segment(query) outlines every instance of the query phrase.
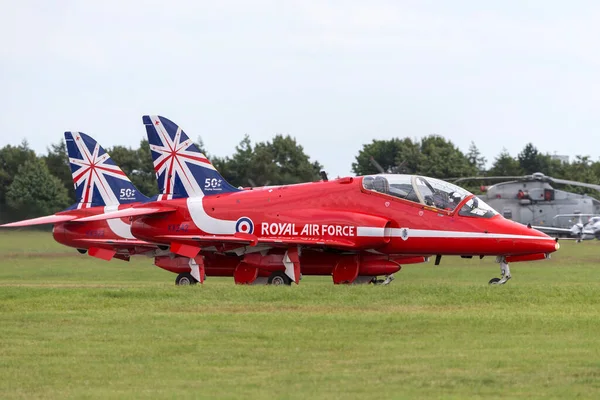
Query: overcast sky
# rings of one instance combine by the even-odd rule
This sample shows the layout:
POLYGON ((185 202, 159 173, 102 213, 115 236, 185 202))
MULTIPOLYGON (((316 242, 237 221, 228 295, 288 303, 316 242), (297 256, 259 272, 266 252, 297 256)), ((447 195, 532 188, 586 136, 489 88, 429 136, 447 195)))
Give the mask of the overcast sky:
POLYGON ((44 153, 47 145, 61 141, 64 130, 78 130, 93 136, 104 146, 123 145, 136 147, 145 134, 141 119, 142 114, 162 114, 177 123, 194 139, 201 136, 209 153, 221 156, 230 155, 245 133, 254 141, 266 141, 278 133, 293 135, 311 157, 322 163, 331 176, 350 174, 352 162, 363 144, 378 139, 407 136, 417 138, 434 133, 447 137, 466 153, 472 140, 490 161, 505 147, 514 156, 530 141, 543 152, 571 155, 590 155, 596 161, 600 154, 600 1, 434 1, 430 0, 400 1, 163 1, 35 1, 2 1, 3 22, 0 26, 0 145, 17 144, 25 137, 37 152, 44 153))

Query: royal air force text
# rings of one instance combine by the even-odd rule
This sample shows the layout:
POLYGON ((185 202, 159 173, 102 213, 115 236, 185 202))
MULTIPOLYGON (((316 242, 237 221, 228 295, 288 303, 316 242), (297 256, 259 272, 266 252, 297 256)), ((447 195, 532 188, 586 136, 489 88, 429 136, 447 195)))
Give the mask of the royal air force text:
POLYGON ((297 227, 295 223, 275 223, 261 222, 261 235, 266 236, 270 235, 273 236, 343 236, 348 237, 356 235, 356 227, 347 225, 310 224, 305 224, 302 228, 297 227))

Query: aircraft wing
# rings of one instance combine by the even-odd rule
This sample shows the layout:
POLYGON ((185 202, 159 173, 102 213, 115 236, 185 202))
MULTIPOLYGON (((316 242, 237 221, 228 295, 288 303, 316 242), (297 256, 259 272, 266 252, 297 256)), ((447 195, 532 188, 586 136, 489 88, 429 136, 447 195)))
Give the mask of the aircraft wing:
POLYGON ((140 240, 134 239, 112 239, 90 238, 82 238, 78 239, 75 239, 75 241, 91 244, 102 244, 116 246, 137 246, 156 247, 156 245, 151 243, 140 240))
POLYGON ((157 237, 176 241, 177 240, 191 240, 201 242, 212 242, 237 243, 241 245, 249 245, 253 246, 257 244, 258 240, 256 236, 249 234, 237 233, 231 236, 227 235, 193 235, 195 236, 187 235, 158 235, 157 237))
POLYGON ((105 213, 83 218, 77 219, 77 222, 83 222, 105 220, 112 219, 123 218, 141 215, 146 215, 162 213, 167 213, 175 211, 175 208, 163 207, 135 207, 113 212, 105 213))
POLYGON ((161 235, 156 237, 174 240, 192 240, 200 242, 215 243, 213 242, 236 243, 243 245, 253 246, 257 244, 271 245, 274 247, 280 247, 283 245, 321 246, 326 246, 344 248, 354 248, 354 242, 347 240, 319 240, 299 238, 265 239, 249 234, 245 234, 237 233, 231 236, 227 235, 205 235, 201 236, 179 235, 161 235))
POLYGON ((299 238, 283 238, 281 239, 258 239, 258 243, 263 244, 270 244, 274 246, 289 245, 316 246, 324 246, 344 248, 355 248, 355 243, 349 240, 337 239, 317 240, 313 239, 299 238))
POLYGON ((56 223, 69 221, 74 220, 79 217, 75 215, 51 215, 16 222, 0 225, 0 227, 19 227, 39 225, 46 224, 52 224, 56 223))
POLYGON ((542 226, 532 226, 532 228, 541 231, 545 233, 567 233, 572 234, 573 232, 569 229, 565 228, 561 228, 542 226))

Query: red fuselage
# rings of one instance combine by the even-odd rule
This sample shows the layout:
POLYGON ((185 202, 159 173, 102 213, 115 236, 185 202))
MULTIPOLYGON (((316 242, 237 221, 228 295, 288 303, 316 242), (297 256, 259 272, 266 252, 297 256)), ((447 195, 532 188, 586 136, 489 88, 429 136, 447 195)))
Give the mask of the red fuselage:
MULTIPOLYGON (((115 252, 114 257, 126 260, 130 255, 145 253, 156 248, 153 244, 143 242, 132 235, 130 230, 131 222, 129 218, 121 218, 123 219, 80 222, 72 221, 54 223, 53 236, 56 241, 64 245, 82 250, 101 249, 111 252, 115 252)), ((71 215, 80 218, 103 214, 107 211, 104 207, 91 207, 60 212, 56 215, 71 215)), ((120 210, 132 207, 138 203, 134 203, 118 207, 120 210)), ((101 251, 97 253, 90 250, 91 255, 107 253, 101 251)))
MULTIPOLYGON (((260 189, 196 198, 169 200, 147 204, 152 206, 176 208, 173 213, 133 217, 131 233, 141 240, 169 245, 175 242, 204 247, 224 245, 218 241, 206 241, 207 236, 232 235, 231 227, 237 223, 237 232, 250 233, 261 243, 268 243, 275 247, 300 242, 309 247, 326 247, 340 250, 369 251, 379 254, 408 256, 419 255, 480 255, 513 256, 551 253, 557 249, 557 244, 548 235, 496 215, 490 218, 458 215, 459 206, 452 212, 364 189, 361 177, 260 189), (245 218, 250 221, 252 229, 243 223, 245 218)), ((470 198, 464 198, 462 205, 470 198)))

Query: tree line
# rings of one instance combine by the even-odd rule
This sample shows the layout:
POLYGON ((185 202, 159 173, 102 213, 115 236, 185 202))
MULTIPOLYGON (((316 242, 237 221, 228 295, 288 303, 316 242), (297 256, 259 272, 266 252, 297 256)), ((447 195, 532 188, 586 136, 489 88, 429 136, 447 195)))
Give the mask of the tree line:
MULTIPOLYGON (((352 165, 352 171, 358 175, 376 174, 380 172, 417 174, 444 179, 472 176, 519 176, 540 172, 553 177, 600 184, 600 161, 592 161, 589 156, 577 156, 571 162, 562 162, 538 151, 532 143, 528 143, 515 158, 504 148, 494 159, 490 168, 486 168, 487 162, 473 141, 465 154, 444 136, 430 135, 421 139, 397 138, 386 140, 374 140, 360 148, 352 165)), ((46 155, 37 155, 24 140, 19 146, 7 145, 0 149, 0 221, 4 222, 50 214, 63 209, 76 202, 65 142, 61 141, 48 147, 46 155)), ((317 161, 312 161, 298 142, 290 135, 275 135, 271 141, 253 143, 247 135, 235 148, 233 155, 224 157, 215 156, 206 152, 199 138, 197 145, 230 184, 241 187, 287 184, 320 180, 322 165, 317 161)), ((158 193, 150 151, 147 140, 142 140, 138 148, 116 146, 107 149, 116 164, 120 166, 139 190, 150 197, 158 193)), ((480 184, 467 182, 466 189, 477 192, 480 184)), ((575 187, 568 189, 582 193, 589 189, 575 187)))

